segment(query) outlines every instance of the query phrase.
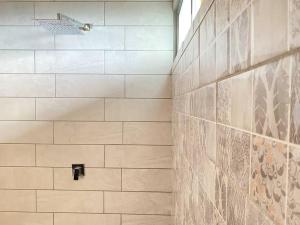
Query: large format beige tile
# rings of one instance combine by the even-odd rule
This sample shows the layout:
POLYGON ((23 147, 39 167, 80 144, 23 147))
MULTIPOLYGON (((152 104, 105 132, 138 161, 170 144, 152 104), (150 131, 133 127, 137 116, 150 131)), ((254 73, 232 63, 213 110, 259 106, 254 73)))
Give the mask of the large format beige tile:
POLYGON ((89 73, 104 74, 104 51, 80 51, 62 50, 60 51, 35 51, 35 64, 36 72, 41 73, 89 73))
POLYGON ((171 124, 166 122, 128 122, 124 123, 124 144, 140 144, 161 145, 171 145, 172 143, 171 130, 171 124))
POLYGON ((33 144, 0 144, 0 166, 34 166, 35 164, 35 145, 33 144))
POLYGON ((62 169, 58 168, 54 170, 54 188, 58 190, 98 190, 121 191, 121 169, 107 169, 85 168, 85 177, 80 177, 78 181, 74 182, 73 177, 71 173, 70 168, 62 169))
POLYGON ((1 121, 0 124, 0 143, 43 143, 48 144, 53 142, 53 124, 52 122, 30 121, 1 121))
POLYGON ((57 144, 122 144, 122 122, 55 122, 54 127, 54 143, 57 144))
POLYGON ((169 146, 146 146, 140 145, 142 146, 130 145, 107 145, 105 151, 105 167, 126 168, 171 168, 172 164, 172 148, 169 146))
POLYGON ((202 86, 206 85, 207 84, 216 80, 216 45, 215 43, 200 57, 200 61, 199 80, 199 85, 202 86))
POLYGON ((171 76, 165 75, 167 76, 161 75, 162 76, 152 75, 134 75, 132 76, 126 76, 126 97, 131 98, 171 98, 172 93, 171 88, 171 76))
POLYGON ((32 2, 1 2, 0 5, 0 25, 33 25, 34 23, 33 18, 34 20, 34 6, 32 2))
POLYGON ((104 195, 105 200, 104 205, 104 213, 115 213, 136 214, 171 214, 171 194, 167 193, 158 193, 136 192, 105 192, 104 195))
POLYGON ((173 21, 172 2, 109 2, 105 4, 105 24, 108 25, 173 25, 173 21))
POLYGON ((0 109, 1 107, 0 116, 0 120, 35 120, 35 101, 34 99, 26 98, 1 98, 0 101, 0 109))
POLYGON ((53 225, 53 214, 51 213, 30 213, 12 212, 1 212, 0 215, 0 224, 11 225, 53 225))
POLYGON ((108 121, 170 121, 171 119, 172 102, 168 99, 105 99, 105 120, 108 121))
POLYGON ((299 28, 300 24, 300 19, 299 0, 291 0, 289 3, 289 34, 290 46, 291 48, 295 48, 300 46, 300 32, 299 28))
POLYGON ((99 213, 103 212, 103 192, 87 191, 57 191, 53 190, 45 191, 41 191, 37 190, 37 212, 67 212, 90 213, 99 213))
POLYGON ((1 168, 0 169, 0 180, 1 178, 0 188, 7 189, 52 189, 53 187, 53 173, 52 169, 48 168, 38 168, 32 167, 28 168, 24 167, 3 167, 1 168))
POLYGON ((110 74, 166 74, 170 74, 173 60, 173 51, 105 51, 105 73, 110 74))
POLYGON ((24 51, 18 50, 0 50, 0 73, 33 73, 34 71, 34 52, 32 51, 28 51, 22 50, 24 51))
POLYGON ((288 1, 280 0, 282 1, 266 0, 254 0, 252 9, 253 29, 253 41, 254 47, 253 45, 254 52, 253 50, 254 64, 259 62, 270 58, 274 56, 282 53, 288 50, 288 1))
POLYGON ((89 225, 120 225, 120 215, 106 214, 86 214, 66 213, 58 213, 54 214, 54 225, 64 225, 68 224, 77 225, 86 225, 87 221, 89 225))
POLYGON ((150 215, 122 215, 122 225, 154 225, 152 224, 159 225, 171 225, 172 223, 172 218, 169 216, 150 215))
POLYGON ((36 145, 36 160, 37 166, 52 167, 71 167, 72 164, 77 163, 84 163, 86 167, 104 167, 104 145, 36 145))
POLYGON ((36 195, 35 191, 23 190, 0 190, 1 199, 0 204, 0 211, 19 211, 34 212, 36 209, 36 195))
POLYGON ((104 2, 39 2, 35 4, 35 19, 56 19, 57 13, 62 13, 83 23, 90 23, 96 25, 104 25, 104 2))
POLYGON ((124 97, 124 76, 114 75, 107 76, 97 75, 58 75, 56 78, 56 93, 57 97, 124 97))
POLYGON ((172 170, 162 169, 123 169, 122 172, 122 190, 125 191, 152 191, 171 192, 172 190, 172 170))
MULTIPOLYGON (((104 121, 104 100, 102 99, 90 98, 92 99, 86 98, 38 98, 36 101, 36 120, 60 120, 83 121, 104 121)), ((0 102, 1 105, 1 99, 0 102)))
MULTIPOLYGON (((55 93, 55 77, 54 75, 26 74, 0 74, 0 96, 5 97, 54 97, 55 93)), ((20 71, 23 72, 24 70, 20 71)))

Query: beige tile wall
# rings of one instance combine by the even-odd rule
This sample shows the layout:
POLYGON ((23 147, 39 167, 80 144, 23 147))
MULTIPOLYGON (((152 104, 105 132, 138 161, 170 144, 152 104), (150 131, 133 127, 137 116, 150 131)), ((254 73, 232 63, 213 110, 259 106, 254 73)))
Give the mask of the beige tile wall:
POLYGON ((188 36, 179 50, 173 65, 172 87, 173 91, 173 127, 175 180, 174 185, 174 225, 192 224, 206 225, 300 225, 300 147, 300 37, 300 0, 204 0, 188 36))
POLYGON ((173 21, 172 2, 164 0, 158 1, 60 1, 0 1, 0 197, 0 225, 7 225, 171 225, 171 203, 172 154, 171 125, 171 69, 173 58, 173 21), (54 19, 58 11, 83 22, 94 23, 92 31, 81 36, 60 35, 54 36, 35 24, 34 19, 54 19), (86 176, 77 181, 73 181, 71 165, 77 163, 84 163, 86 167, 86 176))

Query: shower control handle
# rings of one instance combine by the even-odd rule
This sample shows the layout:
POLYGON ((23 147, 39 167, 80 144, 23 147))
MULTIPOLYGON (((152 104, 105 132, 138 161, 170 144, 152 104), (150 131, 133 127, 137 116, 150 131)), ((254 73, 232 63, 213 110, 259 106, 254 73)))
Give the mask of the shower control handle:
POLYGON ((85 168, 84 164, 74 164, 72 165, 72 169, 73 179, 75 180, 79 180, 80 175, 81 176, 84 176, 85 174, 85 168))

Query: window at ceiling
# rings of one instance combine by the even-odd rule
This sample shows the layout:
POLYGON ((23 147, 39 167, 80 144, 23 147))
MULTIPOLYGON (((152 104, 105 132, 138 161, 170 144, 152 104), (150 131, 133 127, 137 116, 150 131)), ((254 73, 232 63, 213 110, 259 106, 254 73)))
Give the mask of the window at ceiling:
POLYGON ((182 2, 179 10, 178 25, 178 48, 180 48, 192 24, 192 21, 195 17, 196 16, 201 4, 201 0, 182 0, 182 2))

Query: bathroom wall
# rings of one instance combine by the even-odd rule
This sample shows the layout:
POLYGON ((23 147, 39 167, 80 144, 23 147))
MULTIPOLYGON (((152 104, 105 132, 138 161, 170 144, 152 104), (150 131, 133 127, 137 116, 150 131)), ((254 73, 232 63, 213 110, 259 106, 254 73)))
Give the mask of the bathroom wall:
POLYGON ((34 2, 26 1, 0 1, 0 157, 0 225, 128 225, 169 225, 171 208, 171 169, 172 165, 171 132, 171 83, 170 74, 173 57, 173 25, 172 2, 152 1, 108 1, 104 2, 76 1, 38 1, 34 2), (55 18, 58 11, 80 21, 95 24, 91 32, 81 36, 58 35, 54 36, 35 25, 35 18, 46 19, 55 18), (84 163, 86 167, 86 175, 77 181, 73 181, 71 166, 74 163, 84 163))
POLYGON ((300 225, 300 219, 300 107, 300 51, 300 0, 204 0, 199 13, 182 47, 178 53, 173 66, 173 95, 174 99, 173 122, 173 132, 175 144, 175 157, 174 164, 176 176, 174 187, 175 205, 175 225, 300 225))

